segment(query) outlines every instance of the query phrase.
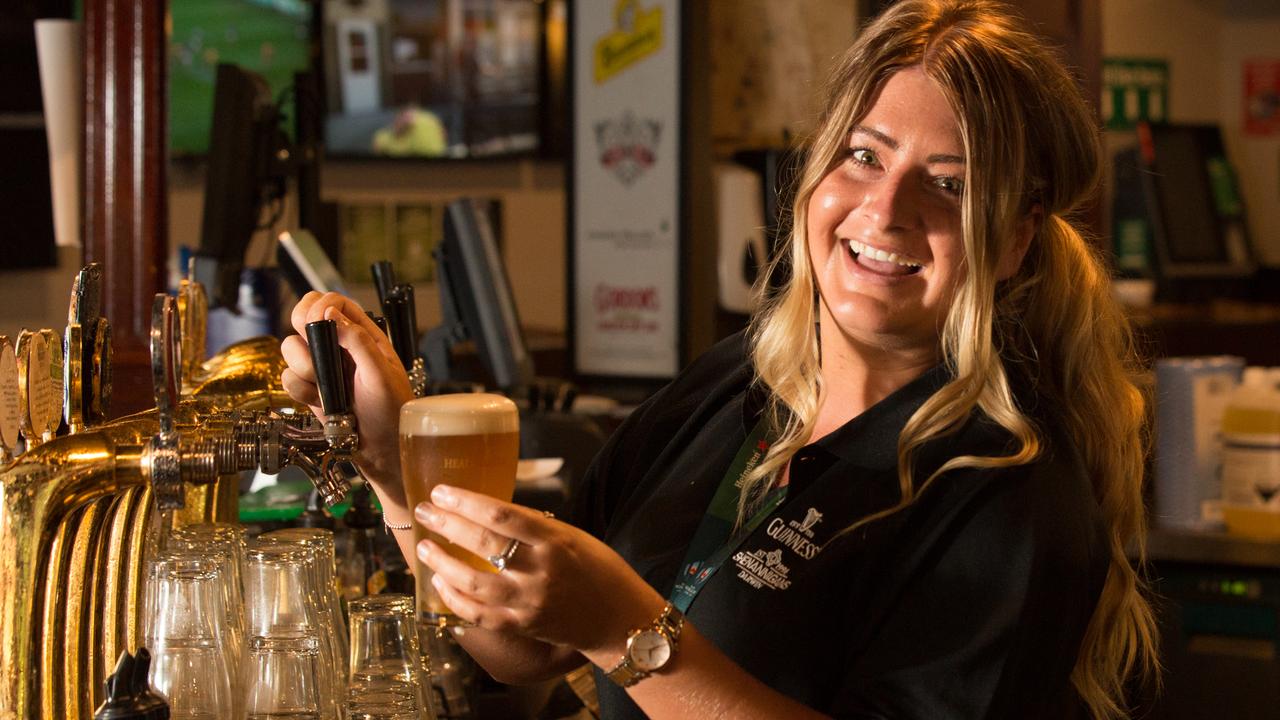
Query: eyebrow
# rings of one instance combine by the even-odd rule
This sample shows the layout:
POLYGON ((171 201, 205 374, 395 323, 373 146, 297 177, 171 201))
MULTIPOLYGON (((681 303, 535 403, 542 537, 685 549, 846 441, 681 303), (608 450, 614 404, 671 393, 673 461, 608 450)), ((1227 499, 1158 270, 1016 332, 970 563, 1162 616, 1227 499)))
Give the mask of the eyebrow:
MULTIPOLYGON (((850 133, 859 133, 871 136, 892 150, 897 151, 901 145, 897 140, 876 129, 863 125, 856 125, 850 133)), ((932 154, 925 159, 928 164, 965 164, 966 160, 963 156, 948 154, 932 154)))

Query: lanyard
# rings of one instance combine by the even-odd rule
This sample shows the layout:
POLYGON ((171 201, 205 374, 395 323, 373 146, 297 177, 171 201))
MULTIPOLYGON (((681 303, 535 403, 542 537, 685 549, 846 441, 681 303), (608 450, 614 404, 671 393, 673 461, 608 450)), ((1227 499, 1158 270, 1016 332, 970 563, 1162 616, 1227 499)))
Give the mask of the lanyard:
POLYGON ((669 598, 673 605, 682 612, 686 612, 698 593, 742 539, 752 532, 786 498, 786 487, 778 488, 767 494, 763 505, 735 534, 732 527, 737 516, 742 480, 763 459, 772 440, 768 422, 762 419, 746 438, 721 482, 703 518, 694 535, 669 598))

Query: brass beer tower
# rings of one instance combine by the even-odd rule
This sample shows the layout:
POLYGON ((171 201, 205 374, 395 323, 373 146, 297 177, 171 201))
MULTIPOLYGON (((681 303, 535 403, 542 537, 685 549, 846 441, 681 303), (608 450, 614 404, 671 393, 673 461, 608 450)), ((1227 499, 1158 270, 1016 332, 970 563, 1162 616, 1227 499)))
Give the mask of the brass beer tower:
POLYGON ((99 266, 89 265, 75 279, 67 328, 61 337, 49 330, 20 333, 16 346, 0 337, 0 536, 0 719, 89 718, 103 696, 103 680, 123 650, 135 651, 142 643, 144 581, 148 557, 170 527, 199 522, 236 521, 239 472, 255 469, 274 474, 287 464, 303 468, 329 505, 342 501, 350 487, 342 468, 359 445, 331 320, 307 329, 316 366, 327 369, 320 382, 326 416, 324 422, 290 400, 279 384, 284 365, 277 338, 261 337, 239 342, 202 363, 206 300, 198 283, 184 281, 177 298, 157 294, 153 307, 150 346, 155 409, 105 423, 111 388, 110 323, 100 315, 102 278, 99 266), (27 449, 14 458, 19 427, 27 449))

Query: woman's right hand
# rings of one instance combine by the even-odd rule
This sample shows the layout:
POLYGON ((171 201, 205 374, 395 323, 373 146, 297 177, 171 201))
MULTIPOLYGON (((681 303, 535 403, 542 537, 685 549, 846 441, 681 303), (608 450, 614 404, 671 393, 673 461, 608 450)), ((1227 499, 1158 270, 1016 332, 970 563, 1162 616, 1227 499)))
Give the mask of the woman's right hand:
POLYGON ((381 495, 403 503, 404 494, 400 477, 398 439, 399 408, 413 397, 407 376, 388 338, 368 317, 357 302, 338 293, 321 294, 313 291, 303 296, 291 313, 291 324, 298 334, 287 337, 282 343, 281 350, 287 366, 281 378, 284 389, 295 400, 309 406, 318 417, 322 417, 314 369, 305 338, 305 325, 324 318, 336 321, 339 345, 349 353, 355 365, 352 400, 360 441, 355 461, 364 476, 376 486, 381 495))

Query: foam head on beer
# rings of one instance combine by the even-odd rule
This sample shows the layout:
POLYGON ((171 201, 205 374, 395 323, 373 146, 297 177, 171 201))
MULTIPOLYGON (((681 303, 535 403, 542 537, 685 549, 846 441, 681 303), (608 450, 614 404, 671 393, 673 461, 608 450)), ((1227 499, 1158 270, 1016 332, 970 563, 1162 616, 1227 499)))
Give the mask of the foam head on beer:
POLYGON ((514 402, 505 396, 483 393, 459 393, 421 397, 403 404, 400 415, 400 432, 402 436, 451 436, 518 432, 519 424, 518 412, 514 402))
MULTIPOLYGON (((411 507, 429 500, 431 491, 437 484, 448 484, 507 501, 513 497, 519 446, 519 419, 517 407, 510 399, 499 395, 467 393, 432 396, 410 400, 400 410, 400 448, 403 481, 411 507)), ((443 624, 456 624, 448 610, 439 600, 430 584, 430 569, 415 559, 419 613, 443 624)), ((495 571, 488 561, 450 543, 415 521, 413 525, 415 544, 428 537, 450 554, 478 569, 495 571)))

